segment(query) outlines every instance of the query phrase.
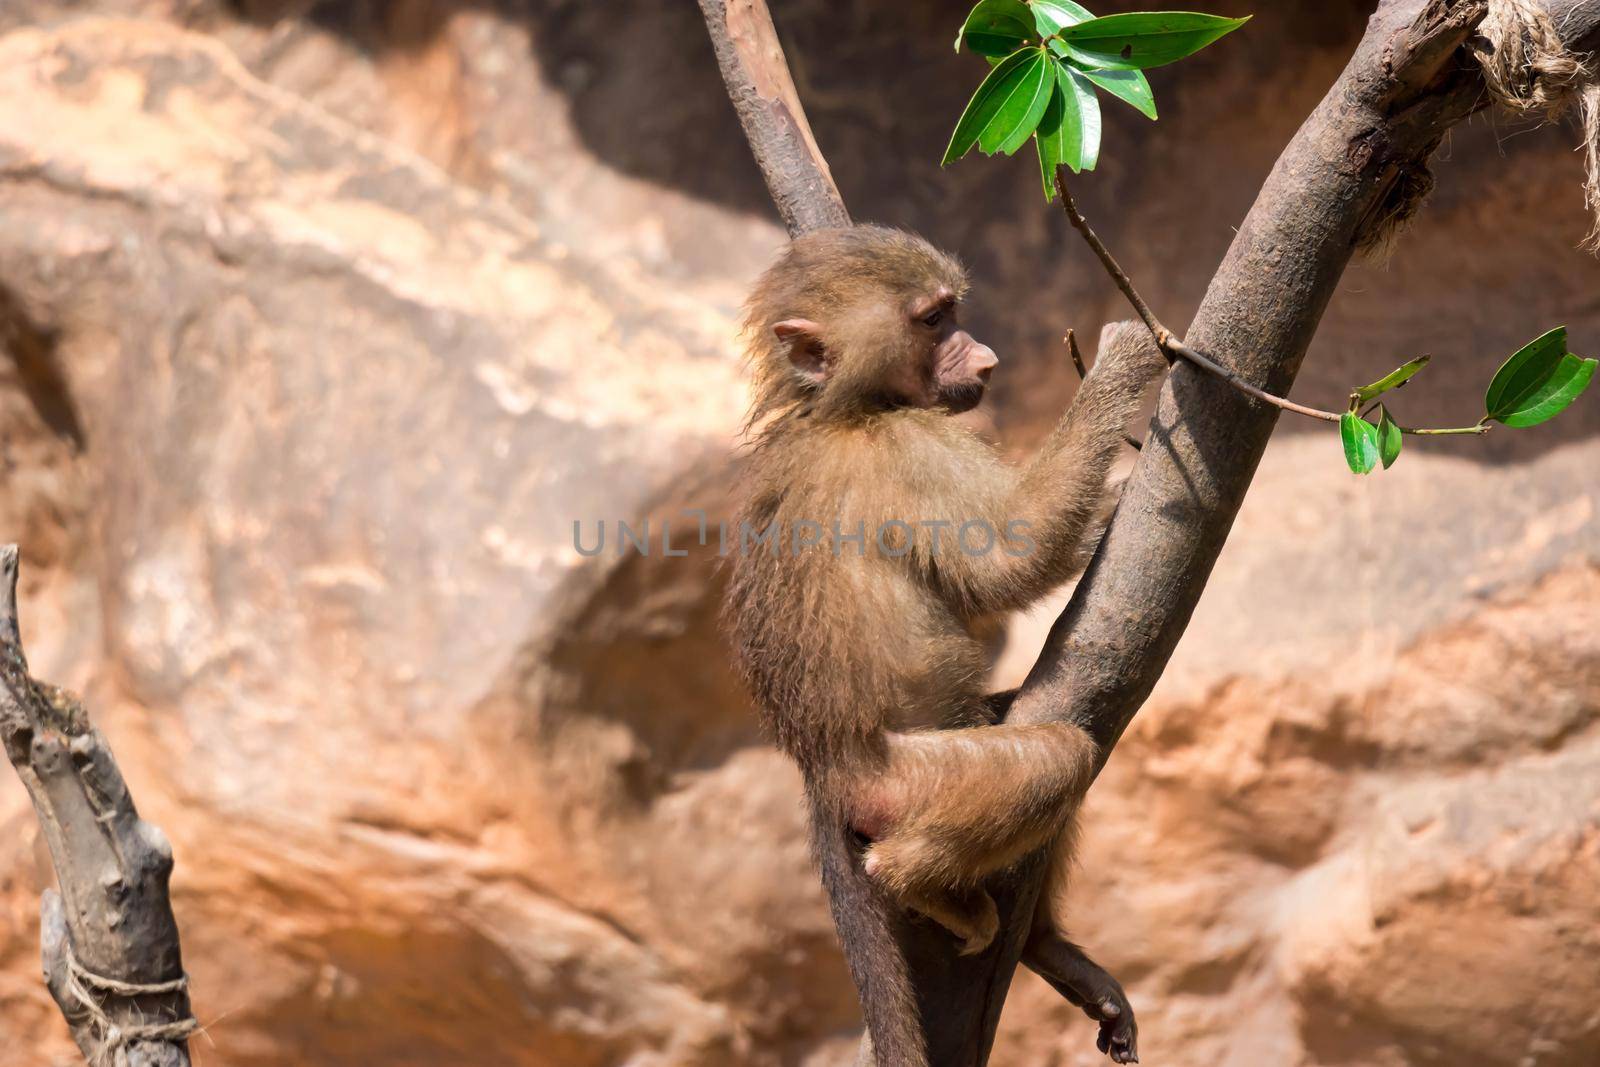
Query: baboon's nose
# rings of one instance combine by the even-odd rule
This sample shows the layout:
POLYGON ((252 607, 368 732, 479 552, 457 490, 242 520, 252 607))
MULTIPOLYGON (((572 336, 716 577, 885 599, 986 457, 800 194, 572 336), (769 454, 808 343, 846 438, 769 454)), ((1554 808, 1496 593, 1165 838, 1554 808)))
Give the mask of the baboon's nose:
POLYGON ((998 362, 997 358, 991 349, 981 344, 976 344, 970 358, 970 363, 977 378, 987 384, 992 373, 998 362))

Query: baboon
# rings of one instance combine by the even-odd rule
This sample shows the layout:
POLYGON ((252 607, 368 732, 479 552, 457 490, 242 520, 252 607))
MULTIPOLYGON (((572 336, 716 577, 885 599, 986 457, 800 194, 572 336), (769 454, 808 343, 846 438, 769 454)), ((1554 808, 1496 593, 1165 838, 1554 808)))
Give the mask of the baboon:
MULTIPOLYGON (((752 289, 745 321, 754 392, 742 505, 724 616, 738 663, 774 738, 803 770, 824 879, 865 875, 886 912, 917 912, 952 932, 964 954, 985 950, 997 933, 997 910, 982 881, 1037 849, 1054 844, 1053 872, 1069 866, 1074 815, 1093 774, 1095 744, 1076 724, 1005 725, 984 687, 988 664, 984 638, 1000 615, 1032 604, 1079 571, 1125 427, 1168 364, 1141 325, 1119 324, 1103 332, 1097 361, 1064 416, 1030 462, 1016 469, 951 415, 973 408, 983 396, 997 356, 959 326, 957 311, 969 285, 961 265, 914 234, 864 225, 796 238, 752 289)), ((1137 1062, 1133 1014, 1117 982, 1061 936, 1048 911, 1058 886, 1043 895, 1025 960, 1101 1024, 1100 1046, 1116 1062, 1137 1062)), ((927 1056, 911 1017, 909 986, 871 988, 856 974, 879 1067, 921 1067, 927 1056)), ((842 937, 878 957, 894 952, 888 916, 844 915, 835 910, 842 937)))

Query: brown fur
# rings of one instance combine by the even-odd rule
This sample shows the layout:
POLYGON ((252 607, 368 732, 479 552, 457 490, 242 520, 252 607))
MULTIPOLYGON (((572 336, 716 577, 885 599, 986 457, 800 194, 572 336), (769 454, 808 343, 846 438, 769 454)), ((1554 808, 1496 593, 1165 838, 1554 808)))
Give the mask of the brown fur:
MULTIPOLYGON (((862 226, 800 237, 757 284, 748 303, 749 353, 756 385, 742 522, 758 533, 774 522, 783 538, 809 520, 824 529, 820 544, 801 548, 790 538, 775 552, 749 543, 736 546, 725 614, 740 667, 777 742, 803 768, 826 879, 853 876, 838 865, 852 861, 886 899, 938 921, 976 952, 993 938, 997 919, 982 880, 1064 835, 1092 773, 1094 743, 1074 724, 992 725, 984 688, 988 661, 979 635, 996 614, 1027 607, 1075 573, 1127 421, 1166 364, 1141 327, 1107 327, 1097 363, 1062 420, 1030 463, 1017 470, 940 408, 899 405, 881 386, 900 367, 928 359, 929 340, 905 310, 933 292, 965 293, 968 284, 959 264, 911 234, 862 226), (815 324, 828 371, 822 380, 799 371, 774 326, 797 318, 815 324), (1014 539, 979 555, 959 550, 958 527, 972 519, 1003 536, 1020 519, 1035 550, 1014 539), (842 852, 852 833, 870 842, 853 861, 842 852), (865 532, 864 553, 831 537, 865 532), (923 520, 951 521, 943 532, 919 524, 923 520)), ((920 1035, 885 1033, 911 996, 904 986, 862 992, 881 1066, 921 1064, 920 1035)), ((892 922, 837 916, 842 933, 892 945, 892 922)))

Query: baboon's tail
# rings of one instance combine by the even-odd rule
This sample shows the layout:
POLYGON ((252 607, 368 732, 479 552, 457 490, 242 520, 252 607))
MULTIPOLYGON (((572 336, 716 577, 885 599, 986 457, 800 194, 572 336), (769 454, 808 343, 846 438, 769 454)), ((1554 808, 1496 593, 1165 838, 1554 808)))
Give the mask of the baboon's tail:
POLYGON ((814 797, 811 806, 812 842, 833 917, 863 1009, 875 1057, 858 1062, 857 1067, 928 1067, 926 1046, 908 967, 896 936, 904 915, 865 876, 856 860, 845 822, 814 797))

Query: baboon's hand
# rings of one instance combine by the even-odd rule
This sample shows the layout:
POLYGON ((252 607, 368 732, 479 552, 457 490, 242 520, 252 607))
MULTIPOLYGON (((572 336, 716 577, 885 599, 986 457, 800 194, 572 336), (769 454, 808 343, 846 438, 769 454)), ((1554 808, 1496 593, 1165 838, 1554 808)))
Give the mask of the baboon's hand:
POLYGON ((1102 330, 1095 364, 1090 373, 1090 379, 1104 379, 1118 391, 1127 390, 1139 391, 1165 374, 1169 367, 1167 359, 1155 342, 1147 327, 1141 322, 1129 320, 1108 324, 1102 330))

